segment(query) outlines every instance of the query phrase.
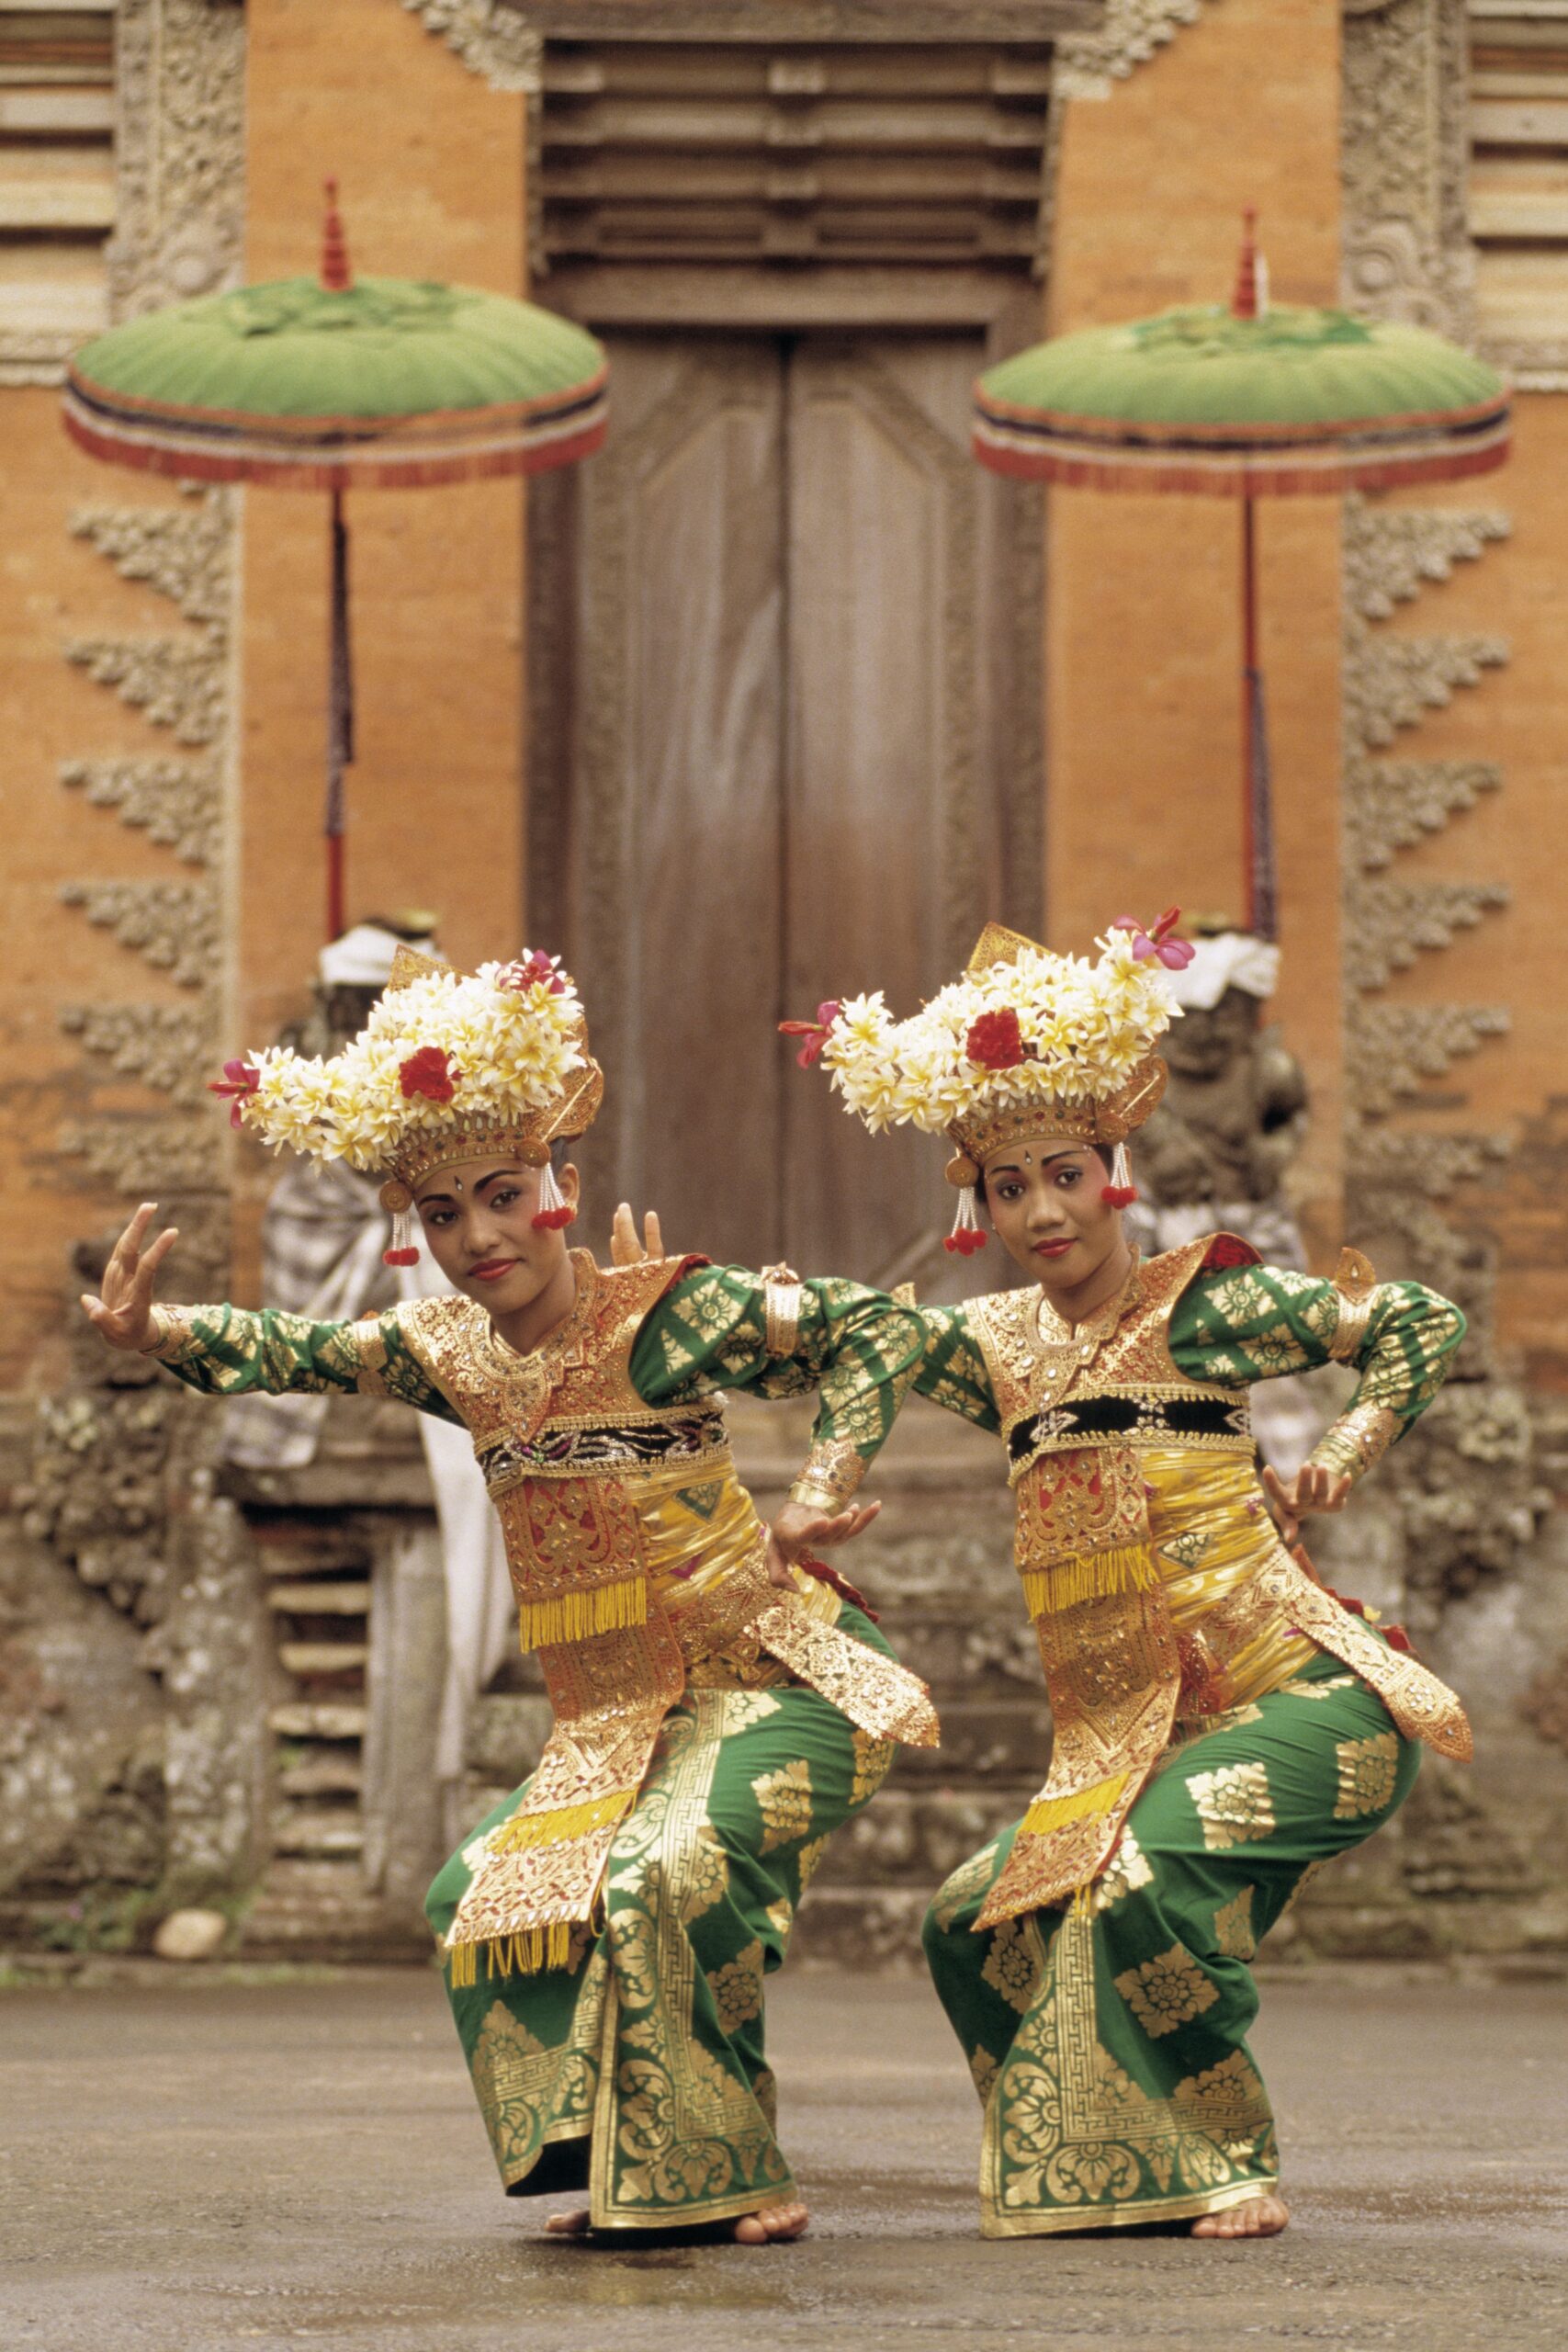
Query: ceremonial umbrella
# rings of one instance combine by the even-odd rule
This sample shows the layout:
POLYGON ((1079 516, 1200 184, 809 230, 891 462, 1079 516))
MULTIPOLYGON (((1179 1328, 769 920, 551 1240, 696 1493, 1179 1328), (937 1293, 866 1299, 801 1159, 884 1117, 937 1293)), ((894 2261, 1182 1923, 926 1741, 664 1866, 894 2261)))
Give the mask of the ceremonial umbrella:
POLYGON ((1277 935, 1276 882, 1262 682, 1258 662, 1254 502, 1258 496, 1334 492, 1460 478, 1499 467, 1509 453, 1510 420, 1506 386, 1492 369, 1440 337, 1414 326, 1362 321, 1339 309, 1270 305, 1249 210, 1232 304, 1183 306, 1128 324, 1067 334, 1035 345, 986 373, 976 386, 975 454, 987 468, 1013 477, 1122 492, 1189 492, 1237 497, 1241 510, 1243 790, 1247 929, 1268 939, 1277 935))
POLYGON ((602 445, 607 425, 606 356, 593 337, 569 321, 516 300, 461 286, 407 278, 353 277, 336 204, 336 183, 329 180, 321 276, 271 281, 155 311, 111 330, 79 350, 68 369, 63 421, 73 440, 96 458, 197 482, 243 481, 331 492, 330 684, 327 757, 328 937, 344 929, 344 770, 355 758, 344 492, 352 487, 414 487, 543 470, 581 458, 602 445))

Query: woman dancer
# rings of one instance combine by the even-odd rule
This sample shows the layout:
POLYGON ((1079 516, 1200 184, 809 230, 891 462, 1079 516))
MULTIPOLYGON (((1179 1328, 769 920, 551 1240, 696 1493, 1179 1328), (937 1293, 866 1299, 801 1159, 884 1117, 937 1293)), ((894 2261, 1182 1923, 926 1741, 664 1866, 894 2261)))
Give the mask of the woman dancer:
POLYGON ((1335 1283, 1264 1266, 1248 1245, 1223 1233, 1141 1262, 1122 1234, 1121 1211, 1134 1201, 1124 1140, 1158 1103, 1166 1073, 1152 1049, 1173 1013, 1160 974, 1183 957, 1174 910, 1149 933, 1124 922, 1102 940, 1093 967, 989 925, 964 975, 910 1020, 896 1023, 878 996, 823 1008, 804 1049, 874 1129, 908 1120, 957 1147, 946 1173, 961 1193, 951 1249, 984 1247, 979 1202, 1030 1286, 923 1313, 929 1346, 915 1385, 943 1407, 1001 1434, 1017 1505, 1016 1559, 1040 1647, 1055 1729, 1048 1780, 1029 1811, 948 1879, 925 1923, 927 1959, 983 2100, 982 2232, 993 2237, 1182 2221, 1199 2236, 1269 2236, 1286 2226, 1270 2106, 1244 2040, 1258 2006, 1249 1961, 1311 1866, 1359 1843, 1403 1803, 1416 1776, 1417 1741, 1468 1758, 1470 1731, 1456 1698, 1388 1635, 1318 1584, 1295 1540, 1303 1514, 1333 1510, 1432 1398, 1464 1327, 1457 1308, 1415 1283, 1379 1284, 1349 1252, 1335 1283), (1269 1518, 1248 1430, 1247 1385, 1336 1360, 1360 1373, 1355 1396, 1289 1488, 1265 1472, 1282 1532, 1269 1518))
POLYGON ((317 1324, 279 1313, 153 1305, 153 1281, 176 1237, 146 1241, 152 1204, 133 1219, 86 1311, 110 1345, 152 1353, 186 1384, 214 1396, 333 1388, 390 1396, 468 1426, 506 1537, 525 1649, 538 1648, 556 1725, 535 1773, 478 1827, 436 1879, 426 1907, 444 1955, 450 2001, 504 2188, 513 2195, 586 2188, 587 2206, 548 2225, 567 2232, 714 2227, 749 2245, 799 2235, 807 2217, 774 2135, 774 2086, 763 2052, 763 1975, 783 1962, 795 1906, 832 1831, 875 1792, 897 1740, 933 1745, 938 1731, 928 1696, 830 1573, 794 1567, 807 1547, 848 1540, 872 1515, 849 1502, 903 1395, 922 1345, 912 1313, 857 1286, 656 1258, 606 1271, 565 1241, 579 1192, 576 1169, 555 1161, 592 1120, 604 1089, 572 982, 542 954, 465 978, 404 949, 362 1035, 325 1066, 279 1047, 227 1068, 234 1119, 267 1142, 381 1172, 399 1263, 424 1238, 460 1295, 403 1304, 355 1323, 317 1324), (815 1444, 771 1539, 734 1470, 719 1390, 793 1395, 821 1390, 815 1444))

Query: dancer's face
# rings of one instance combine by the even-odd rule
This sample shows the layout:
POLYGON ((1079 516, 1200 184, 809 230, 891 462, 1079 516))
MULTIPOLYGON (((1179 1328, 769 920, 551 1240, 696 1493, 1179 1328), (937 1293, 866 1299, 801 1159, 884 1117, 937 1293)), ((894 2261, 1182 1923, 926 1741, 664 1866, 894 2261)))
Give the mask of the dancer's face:
MULTIPOLYGON (((567 1253, 567 1238, 560 1228, 536 1229, 531 1220, 538 1210, 543 1171, 515 1160, 492 1157, 469 1160, 435 1171, 415 1195, 425 1239, 438 1266, 459 1291, 502 1318, 529 1306, 559 1272, 567 1253)), ((558 1172, 557 1182, 567 1204, 576 1207, 579 1190, 579 1171, 570 1163, 558 1172)))
POLYGON ((1108 1180, 1105 1165, 1094 1150, 1047 1137, 1012 1142, 999 1148, 985 1162, 985 1198, 995 1230, 1012 1260, 1047 1292, 1075 1290, 1089 1281, 1121 1246, 1120 1213, 1104 1203, 1102 1193, 1108 1180))

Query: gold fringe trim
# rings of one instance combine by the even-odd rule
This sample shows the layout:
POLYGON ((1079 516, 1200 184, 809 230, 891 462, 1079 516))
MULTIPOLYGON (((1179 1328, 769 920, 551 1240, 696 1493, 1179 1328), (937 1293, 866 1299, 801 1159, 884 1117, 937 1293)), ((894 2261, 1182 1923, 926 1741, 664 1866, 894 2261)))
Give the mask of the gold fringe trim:
POLYGON ((1033 1801, 1024 1817, 1020 1835, 1043 1837, 1088 1816, 1110 1814, 1117 1805, 1132 1774, 1124 1771, 1086 1788, 1056 1797, 1042 1796, 1033 1801))
POLYGON ((599 1634, 638 1627, 648 1623, 648 1587, 645 1574, 564 1594, 550 1599, 521 1601, 519 1608, 520 1647, 525 1652, 542 1646, 585 1640, 599 1634))
POLYGON ((487 1852, 495 1856, 528 1851, 542 1846, 580 1838, 618 1822, 633 1804, 638 1791, 634 1788, 615 1791, 606 1795, 565 1807, 536 1813, 521 1812, 499 1826, 485 1841, 487 1852))
POLYGON ((570 1964, 572 1924, 562 1922, 476 1943, 459 1943, 449 1948, 450 1981, 453 1989, 471 1988, 477 1982, 479 1953, 484 1951, 486 1981, 514 1974, 536 1974, 544 1971, 564 1969, 570 1964))
POLYGON ((1115 1595, 1151 1590, 1161 1581, 1153 1551, 1148 1544, 1134 1544, 1087 1555, 1069 1555, 1043 1568, 1022 1568, 1021 1572, 1028 1611, 1032 1619, 1115 1595))

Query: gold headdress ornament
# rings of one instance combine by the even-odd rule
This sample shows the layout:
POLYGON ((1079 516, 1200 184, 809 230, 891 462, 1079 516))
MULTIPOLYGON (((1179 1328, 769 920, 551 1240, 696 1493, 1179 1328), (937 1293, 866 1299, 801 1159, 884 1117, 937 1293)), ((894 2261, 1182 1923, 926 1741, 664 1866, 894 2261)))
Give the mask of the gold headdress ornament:
POLYGON ((412 1216, 416 1187, 439 1168, 494 1151, 544 1170, 536 1226, 563 1227, 571 1217, 550 1167, 550 1145, 585 1133, 601 1106, 604 1074, 589 1052, 585 1017, 574 984, 554 957, 530 950, 511 964, 488 963, 469 976, 400 945, 387 985, 359 1035, 331 1061, 276 1046, 229 1064, 213 1091, 232 1100, 231 1120, 270 1143, 385 1176, 380 1203, 395 1218, 389 1264, 414 1262, 418 1233, 412 1216))
POLYGON ((821 1057, 845 1102, 874 1131, 906 1123, 945 1136, 957 1148, 946 1175, 962 1194, 948 1248, 966 1253, 984 1245, 975 1192, 987 1158, 1010 1141, 1045 1134, 1085 1146, 1111 1145, 1115 1155, 1105 1197, 1122 1207, 1136 1198, 1127 1162, 1126 1137, 1150 1115, 1166 1090, 1167 1068, 1152 1048, 1179 1011, 1162 977, 1190 961, 1192 949, 1171 936, 1180 910, 1171 908, 1149 929, 1124 916, 1097 943, 1099 960, 1059 956, 1000 924, 987 923, 964 973, 906 1022, 895 1022, 880 992, 819 1006, 817 1022, 780 1024, 805 1041, 798 1057, 804 1067, 821 1057))

